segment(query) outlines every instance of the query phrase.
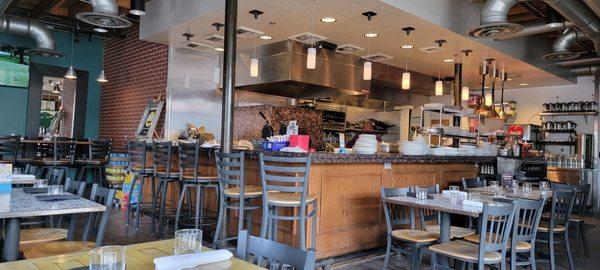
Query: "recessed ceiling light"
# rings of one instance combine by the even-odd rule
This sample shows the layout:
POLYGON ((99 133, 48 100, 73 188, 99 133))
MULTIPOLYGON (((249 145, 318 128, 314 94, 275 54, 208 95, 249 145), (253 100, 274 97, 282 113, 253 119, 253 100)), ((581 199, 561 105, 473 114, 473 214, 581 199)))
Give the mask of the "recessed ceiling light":
POLYGON ((521 83, 518 85, 523 86, 527 86, 530 84, 526 83, 521 83))
POLYGON ((324 17, 320 19, 322 21, 320 22, 327 23, 333 23, 337 21, 337 19, 333 17, 324 17))
POLYGON ((414 46, 411 44, 404 44, 406 45, 402 45, 401 48, 406 49, 412 49, 414 46))
POLYGON ((449 59, 451 58, 447 59, 442 60, 447 63, 454 62, 454 59, 449 59))
POLYGON ((512 81, 514 79, 510 78, 507 78, 507 81, 512 81))
POLYGON ((549 28, 557 28, 563 26, 563 23, 559 22, 549 22, 551 23, 547 23, 545 26, 549 28))
POLYGON ((94 31, 100 33, 106 33, 109 31, 106 29, 101 27, 98 27, 94 28, 94 31))
POLYGON ((270 40, 274 38, 268 35, 260 35, 259 38, 263 40, 270 40))
POLYGON ((220 52, 224 51, 224 48, 218 47, 213 48, 217 51, 221 51, 220 52))
POLYGON ((373 33, 367 33, 363 35, 368 38, 373 38, 378 36, 378 33, 371 32, 373 33))

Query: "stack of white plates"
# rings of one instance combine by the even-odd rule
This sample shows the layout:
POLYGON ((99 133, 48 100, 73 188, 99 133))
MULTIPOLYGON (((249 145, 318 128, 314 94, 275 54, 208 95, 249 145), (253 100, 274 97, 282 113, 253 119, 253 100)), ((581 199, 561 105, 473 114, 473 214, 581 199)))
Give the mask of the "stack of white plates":
POLYGON ((429 145, 423 140, 418 139, 420 140, 410 141, 400 141, 399 144, 399 152, 403 154, 404 155, 428 155, 429 153, 429 145))
POLYGON ((359 154, 375 154, 377 151, 377 145, 378 143, 375 135, 369 134, 361 134, 358 139, 355 143, 353 147, 354 153, 359 154))

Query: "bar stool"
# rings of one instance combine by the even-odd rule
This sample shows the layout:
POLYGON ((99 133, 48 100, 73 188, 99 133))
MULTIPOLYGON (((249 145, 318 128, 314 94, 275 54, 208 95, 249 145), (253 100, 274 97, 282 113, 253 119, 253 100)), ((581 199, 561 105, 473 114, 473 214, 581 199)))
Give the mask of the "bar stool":
MULTIPOLYGON (((193 218, 194 220, 194 228, 198 229, 199 226, 210 225, 206 223, 202 224, 200 221, 208 218, 204 216, 204 189, 209 188, 213 188, 217 197, 219 193, 218 186, 218 177, 214 176, 202 176, 207 172, 202 172, 200 164, 201 158, 201 150, 200 143, 196 142, 197 143, 180 143, 178 147, 180 174, 180 180, 183 184, 176 212, 175 225, 175 230, 177 230, 180 220, 181 209, 186 195, 188 196, 188 204, 191 209, 192 203, 190 190, 195 188, 196 190, 195 210, 193 218)), ((182 225, 188 225, 185 221, 182 225)), ((190 212, 189 218, 192 219, 190 212)))
MULTIPOLYGON (((55 137, 52 141, 52 156, 47 158, 47 153, 42 154, 42 158, 40 163, 43 167, 48 173, 52 172, 56 167, 64 171, 67 176, 69 171, 68 169, 72 166, 74 161, 75 145, 71 138, 61 137, 55 137)), ((63 184, 63 182, 55 184, 63 184)))
POLYGON ((227 210, 238 210, 238 236, 240 231, 244 230, 244 218, 246 218, 247 225, 247 230, 251 232, 252 222, 252 211, 260 208, 260 206, 250 204, 251 200, 262 196, 262 187, 254 185, 246 185, 245 180, 245 157, 244 152, 230 153, 226 153, 216 152, 216 162, 219 185, 219 211, 217 225, 213 242, 213 250, 220 246, 226 246, 227 242, 238 238, 236 237, 227 237, 227 210))
POLYGON ((261 232, 261 237, 270 239, 276 241, 277 235, 277 220, 290 221, 298 221, 300 229, 299 236, 300 249, 306 250, 306 226, 307 218, 312 218, 311 237, 311 249, 316 249, 316 231, 317 195, 308 194, 308 180, 311 162, 310 157, 306 156, 302 157, 289 157, 267 156, 260 154, 260 169, 262 185, 263 199, 263 214, 261 232), (276 213, 278 209, 291 209, 290 215, 280 214, 276 213), (312 205, 312 211, 308 211, 307 203, 312 205))
POLYGON ((99 139, 95 140, 89 139, 86 146, 87 150, 86 157, 82 159, 75 159, 74 163, 80 166, 78 171, 82 172, 77 174, 80 176, 79 181, 85 181, 87 178, 90 171, 92 171, 93 175, 93 182, 101 185, 102 186, 107 186, 105 182, 105 166, 109 159, 112 141, 109 139, 99 139))
MULTIPOLYGON (((171 217, 175 217, 175 213, 176 209, 172 208, 167 209, 166 200, 169 185, 177 184, 181 185, 180 178, 179 169, 173 168, 173 164, 177 164, 175 159, 176 155, 173 155, 173 149, 172 142, 168 141, 169 142, 153 142, 153 149, 154 176, 158 178, 159 180, 156 196, 153 197, 153 203, 154 207, 158 206, 158 218, 154 212, 153 219, 157 219, 159 223, 159 238, 163 238, 165 223, 167 218, 171 217)), ((178 188, 182 189, 181 186, 178 188)))
MULTIPOLYGON (((127 226, 130 225, 132 211, 135 211, 135 216, 136 220, 135 229, 139 229, 140 219, 144 209, 146 212, 153 215, 156 210, 154 197, 156 194, 156 184, 154 174, 154 167, 147 164, 147 152, 148 146, 146 141, 128 141, 128 152, 130 160, 129 170, 133 175, 129 192, 128 197, 130 201, 127 206, 127 226), (143 204, 144 185, 147 180, 151 181, 150 185, 152 192, 152 203, 143 204), (132 205, 131 201, 134 195, 135 186, 139 180, 140 186, 137 203, 134 208, 132 205)), ((154 232, 154 218, 152 221, 151 232, 154 232)))

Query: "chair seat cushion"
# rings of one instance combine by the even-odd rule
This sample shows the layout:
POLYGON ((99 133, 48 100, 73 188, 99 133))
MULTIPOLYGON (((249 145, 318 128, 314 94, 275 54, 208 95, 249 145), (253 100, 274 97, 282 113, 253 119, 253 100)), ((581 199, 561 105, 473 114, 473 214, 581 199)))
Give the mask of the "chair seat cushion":
POLYGON ((95 247, 95 242, 73 241, 51 241, 53 242, 35 243, 31 244, 21 245, 21 249, 25 258, 30 259, 52 256, 67 254, 76 252, 80 252, 87 251, 95 247))
MULTIPOLYGON (((529 251, 532 247, 531 243, 523 241, 518 241, 516 247, 516 251, 529 251)), ((464 237, 464 240, 475 244, 479 243, 480 234, 475 234, 464 237)), ((507 243, 507 248, 509 248, 509 250, 511 246, 511 242, 510 237, 507 243)))
MULTIPOLYGON (((450 231, 451 238, 455 239, 458 238, 463 238, 467 236, 475 234, 477 232, 473 229, 469 229, 463 227, 451 226, 450 231)), ((429 225, 431 226, 427 226, 426 231, 433 233, 440 234, 440 226, 438 225, 429 225)))
MULTIPOLYGON (((244 189, 244 196, 247 197, 252 197, 261 196, 262 194, 262 187, 260 186, 255 186, 251 185, 249 186, 245 186, 244 189)), ((233 187, 224 189, 224 194, 228 196, 240 196, 240 188, 238 185, 237 187, 233 187)))
MULTIPOLYGON (((549 231, 549 223, 546 221, 540 221, 538 228, 538 231, 546 233, 550 232, 549 231)), ((563 232, 567 229, 562 225, 555 224, 554 227, 553 231, 556 233, 559 232, 563 232)))
POLYGON ((398 229, 400 230, 395 230, 391 232, 391 236, 397 239, 414 243, 424 243, 435 242, 439 240, 439 235, 437 234, 421 230, 403 229, 398 229))
MULTIPOLYGON (((454 258, 471 262, 475 262, 478 260, 479 246, 480 245, 460 240, 456 240, 445 243, 433 245, 429 247, 430 250, 443 255, 454 258)), ((501 261, 502 257, 501 253, 497 252, 484 252, 484 263, 497 263, 501 261)))
MULTIPOLYGON (((302 194, 300 193, 284 192, 270 192, 267 196, 268 202, 270 203, 289 206, 299 206, 301 202, 301 198, 302 194)), ((315 201, 317 197, 316 195, 308 194, 306 197, 306 203, 309 203, 315 201)))
POLYGON ((27 244, 55 241, 59 240, 63 240, 67 238, 68 230, 64 229, 56 228, 34 228, 30 229, 22 229, 20 232, 20 245, 27 244))

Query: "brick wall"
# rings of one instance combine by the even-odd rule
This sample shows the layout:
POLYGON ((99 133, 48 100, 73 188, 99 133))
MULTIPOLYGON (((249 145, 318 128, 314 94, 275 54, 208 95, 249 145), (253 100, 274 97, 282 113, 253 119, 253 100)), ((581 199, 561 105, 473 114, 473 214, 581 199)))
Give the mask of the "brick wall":
MULTIPOLYGON (((139 25, 136 23, 125 32, 126 38, 112 38, 104 42, 104 68, 109 82, 102 85, 100 107, 100 137, 113 139, 113 151, 126 151, 125 140, 133 138, 143 112, 148 102, 161 93, 164 100, 166 96, 168 56, 168 46, 139 40, 139 25)), ((155 131, 162 135, 165 107, 155 131)))
POLYGON ((75 96, 74 96, 76 89, 76 80, 64 79, 62 87, 62 96, 61 101, 63 109, 65 113, 63 118, 61 119, 60 130, 60 135, 66 137, 72 137, 72 127, 74 100, 75 96))

